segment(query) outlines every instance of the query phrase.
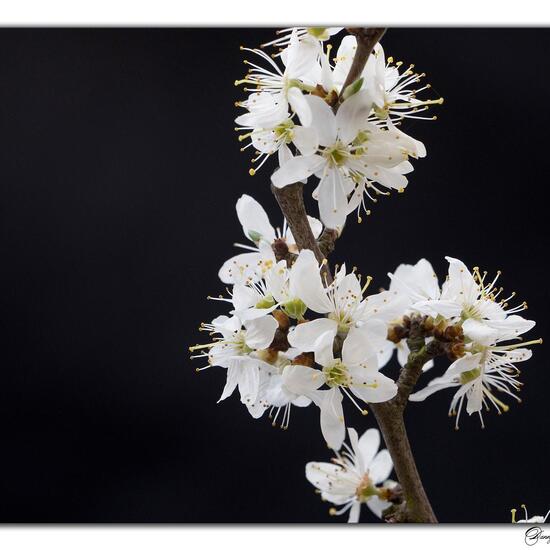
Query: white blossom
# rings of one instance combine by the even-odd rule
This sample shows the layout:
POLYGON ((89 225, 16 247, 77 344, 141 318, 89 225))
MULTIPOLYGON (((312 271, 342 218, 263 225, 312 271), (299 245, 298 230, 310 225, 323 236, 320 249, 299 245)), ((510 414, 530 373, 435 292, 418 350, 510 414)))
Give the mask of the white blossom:
MULTIPOLYGON (((275 265, 276 259, 272 247, 273 243, 279 239, 285 242, 291 252, 297 253, 297 247, 292 233, 288 227, 285 219, 282 232, 272 226, 264 209, 257 201, 248 195, 243 194, 236 203, 237 214, 245 235, 254 245, 247 245, 238 244, 234 245, 249 251, 228 259, 219 270, 219 277, 221 281, 227 284, 255 282, 259 281, 265 273, 275 265)), ((316 238, 321 234, 322 224, 315 218, 307 216, 313 233, 316 238)))
POLYGON ((340 509, 330 508, 331 515, 341 515, 349 511, 348 523, 358 523, 360 515, 361 505, 365 504, 377 517, 382 518, 382 512, 391 505, 385 498, 388 490, 395 486, 395 482, 388 480, 393 468, 393 464, 389 452, 385 449, 378 451, 380 444, 380 435, 378 430, 373 428, 369 429, 359 438, 356 431, 349 427, 348 432, 351 446, 344 444, 345 450, 341 453, 336 452, 336 457, 331 463, 325 462, 308 462, 305 470, 307 480, 319 491, 323 499, 340 507, 340 509))
POLYGON ((206 358, 208 362, 207 368, 215 366, 224 367, 227 371, 226 383, 219 401, 226 399, 238 387, 242 402, 248 405, 257 402, 260 385, 260 371, 266 366, 257 352, 268 348, 273 339, 279 323, 271 315, 242 323, 237 317, 219 316, 210 323, 201 325, 201 330, 210 332, 214 342, 190 347, 191 352, 200 352, 192 358, 206 358))
POLYGON ((306 352, 313 351, 318 353, 323 345, 329 345, 338 333, 343 336, 361 327, 364 334, 368 334, 369 344, 373 350, 378 351, 386 346, 387 324, 403 311, 403 299, 391 292, 386 291, 363 298, 363 294, 370 282, 370 277, 363 286, 354 272, 346 274, 345 264, 338 270, 333 282, 325 288, 320 273, 320 267, 312 252, 308 250, 302 250, 292 269, 296 276, 294 286, 295 292, 310 310, 327 316, 297 325, 295 329, 289 333, 288 339, 292 346, 306 352))
POLYGON ((305 97, 312 114, 311 126, 316 130, 320 147, 315 155, 297 156, 287 162, 272 175, 272 182, 277 187, 283 187, 315 174, 321 180, 312 195, 318 200, 321 219, 326 226, 342 231, 348 213, 356 209, 362 202, 363 194, 370 191, 380 194, 380 190, 375 186, 376 182, 388 188, 401 190, 407 185, 406 173, 412 171, 412 165, 407 160, 409 156, 425 156, 425 149, 421 143, 407 136, 392 125, 387 129, 382 129, 368 122, 368 116, 372 108, 372 99, 368 91, 362 91, 353 95, 342 103, 336 115, 322 98, 312 95, 305 97), (352 200, 348 201, 348 197, 353 194, 352 200))
POLYGON ((434 379, 423 389, 413 394, 408 398, 412 401, 422 401, 437 391, 449 388, 458 388, 451 401, 449 415, 456 416, 455 428, 458 429, 460 417, 465 399, 468 415, 475 413, 479 415, 482 427, 484 427, 482 408, 489 410, 489 405, 493 406, 498 414, 509 411, 509 406, 503 402, 495 395, 495 391, 503 393, 521 402, 520 398, 513 392, 519 390, 522 384, 517 379, 520 370, 514 364, 529 359, 532 355, 531 350, 521 346, 542 342, 538 340, 515 345, 498 345, 482 347, 477 346, 463 356, 452 363, 443 376, 434 379))
POLYGON ((448 277, 443 285, 440 297, 417 301, 413 306, 417 311, 434 316, 440 316, 453 322, 460 322, 465 336, 473 341, 484 344, 515 338, 534 327, 535 323, 516 314, 526 309, 526 303, 524 302, 515 307, 509 308, 507 303, 515 296, 515 292, 505 298, 500 297, 503 289, 496 286, 500 271, 490 282, 486 282, 487 272, 481 273, 477 267, 471 273, 462 261, 450 257, 446 257, 449 263, 448 277))
MULTIPOLYGON (((355 400, 358 399, 366 403, 377 403, 386 401, 394 397, 397 392, 397 386, 393 380, 380 373, 376 353, 369 345, 369 335, 364 328, 350 332, 345 339, 342 347, 341 358, 334 358, 332 346, 323 341, 315 355, 316 362, 323 367, 321 371, 307 367, 312 381, 320 381, 328 386, 329 390, 318 392, 313 392, 307 395, 320 407, 320 421, 322 433, 329 447, 336 449, 340 448, 345 437, 345 422, 342 401, 343 396, 348 397, 351 401, 364 415, 368 412, 355 400)), ((330 334, 326 333, 322 338, 327 341, 332 341, 330 334)))
MULTIPOLYGON (((428 109, 431 105, 443 103, 443 98, 429 99, 419 99, 417 95, 431 88, 431 84, 415 87, 426 74, 413 72, 414 65, 409 65, 407 69, 401 72, 402 62, 394 63, 392 56, 386 60, 384 50, 381 44, 377 43, 361 75, 363 79, 362 87, 371 91, 374 105, 372 116, 373 120, 384 121, 390 120, 395 122, 405 118, 433 120, 437 117, 429 117, 419 114, 428 109)), ((337 51, 333 77, 336 87, 341 88, 349 72, 357 46, 357 40, 355 36, 349 35, 343 38, 337 51)))

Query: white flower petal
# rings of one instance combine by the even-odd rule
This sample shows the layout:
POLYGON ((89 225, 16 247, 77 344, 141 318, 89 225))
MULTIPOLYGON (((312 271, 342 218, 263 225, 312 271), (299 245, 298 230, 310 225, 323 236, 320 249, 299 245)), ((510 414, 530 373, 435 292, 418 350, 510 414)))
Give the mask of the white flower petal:
POLYGON ((497 329, 489 327, 486 323, 473 319, 467 319, 462 326, 464 335, 473 341, 483 345, 489 345, 493 343, 498 339, 499 333, 497 329))
POLYGON ((246 330, 245 340, 248 347, 257 350, 265 349, 270 345, 273 340, 276 331, 278 327, 277 321, 270 315, 265 317, 243 322, 246 330))
POLYGON ((344 226, 348 211, 348 203, 344 180, 345 177, 338 168, 330 168, 322 178, 316 191, 319 204, 320 218, 325 226, 340 231, 344 226))
POLYGON ((317 152, 319 145, 317 134, 315 129, 301 126, 295 126, 292 131, 293 133, 293 142, 303 156, 310 156, 317 152))
POLYGON ((319 370, 300 365, 289 365, 284 368, 282 375, 283 383, 289 391, 298 396, 310 396, 312 391, 316 390, 323 385, 324 381, 322 374, 319 370))
POLYGON ((226 284, 233 284, 250 280, 255 283, 260 277, 257 272, 258 266, 262 259, 262 255, 258 252, 250 252, 237 255, 227 260, 220 269, 218 275, 221 281, 226 284))
POLYGON ((351 507, 350 510, 348 521, 348 523, 358 523, 359 521, 361 507, 361 503, 359 502, 354 502, 351 507))
POLYGON ((391 506, 390 502, 381 499, 375 495, 368 499, 366 502, 367 507, 379 518, 382 518, 382 512, 391 506))
POLYGON ((364 327, 358 328, 352 327, 349 332, 344 341, 342 349, 342 359, 344 364, 348 366, 363 365, 368 365, 371 369, 378 370, 378 365, 376 350, 370 344, 368 336, 368 331, 364 327))
POLYGON ((372 108, 372 98, 370 92, 366 90, 361 90, 353 95, 342 103, 339 108, 336 115, 336 122, 338 137, 345 144, 349 144, 356 138, 358 133, 366 127, 367 120, 372 108))
POLYGON ((288 340, 291 346, 299 349, 304 352, 317 351, 321 350, 323 342, 334 339, 337 331, 337 323, 331 319, 323 318, 298 324, 288 335, 288 340))
POLYGON ((290 293, 294 296, 299 297, 306 305, 310 309, 318 313, 328 313, 333 310, 333 305, 328 296, 325 288, 322 283, 319 266, 314 254, 311 250, 305 249, 300 252, 298 257, 291 269, 290 276, 290 293))
POLYGON ((353 373, 354 383, 350 387, 351 392, 366 403, 378 403, 387 401, 393 398, 397 393, 397 385, 392 379, 376 371, 373 372, 369 369, 360 367, 349 369, 353 373))
MULTIPOLYGON (((324 146, 329 146, 335 143, 337 139, 336 122, 336 118, 332 110, 324 100, 317 96, 313 95, 309 95, 305 98, 308 104, 312 114, 312 118, 310 126, 316 130, 320 144, 324 146)), ((303 121, 302 124, 306 125, 303 121)))
POLYGON ((388 479, 393 468, 393 464, 390 453, 387 449, 383 449, 375 456, 369 467, 369 476, 375 485, 382 483, 388 479))
POLYGON ((325 391, 320 408, 320 420, 322 433, 329 447, 335 450, 339 450, 345 438, 345 428, 344 415, 342 405, 342 395, 338 388, 334 388, 325 391))
POLYGON ((359 440, 358 445, 360 452, 366 468, 368 468, 378 451, 380 444, 380 433, 376 428, 371 428, 366 430, 359 440))
POLYGON ((323 158, 317 155, 313 155, 309 156, 297 156, 290 159, 277 170, 274 173, 271 177, 271 181, 276 188, 281 188, 307 178, 321 167, 326 162, 323 158))
POLYGON ((312 114, 311 109, 303 93, 296 87, 292 87, 288 92, 288 100, 292 109, 298 116, 300 121, 303 126, 310 126, 312 119, 312 114))

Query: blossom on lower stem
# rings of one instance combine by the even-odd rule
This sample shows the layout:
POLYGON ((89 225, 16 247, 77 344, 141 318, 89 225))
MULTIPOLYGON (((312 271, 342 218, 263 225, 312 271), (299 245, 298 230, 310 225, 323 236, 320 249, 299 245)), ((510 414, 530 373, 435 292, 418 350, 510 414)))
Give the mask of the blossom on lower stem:
MULTIPOLYGON (((264 273, 275 264, 276 260, 272 247, 275 242, 280 241, 286 244, 291 252, 298 252, 294 237, 284 220, 283 231, 273 228, 263 207, 249 195, 244 194, 237 200, 236 207, 237 215, 242 226, 245 236, 252 242, 254 246, 238 244, 234 245, 249 251, 228 259, 219 270, 219 277, 221 281, 227 284, 256 282, 260 280, 264 273)), ((315 218, 308 216, 309 224, 316 239, 321 234, 322 228, 321 222, 315 218)))
POLYGON ((277 321, 271 316, 263 317, 242 323, 237 317, 219 316, 210 323, 201 325, 201 330, 209 332, 213 338, 213 342, 208 344, 196 345, 189 348, 191 352, 199 351, 191 358, 207 358, 208 366, 196 370, 201 370, 215 366, 226 368, 227 372, 226 383, 219 401, 226 399, 238 387, 242 403, 247 404, 254 404, 257 400, 260 387, 260 374, 265 365, 258 353, 268 347, 273 339, 278 326, 277 321))
POLYGON ((357 433, 352 427, 348 431, 351 446, 344 444, 345 449, 342 453, 336 452, 336 457, 331 463, 325 462, 307 462, 305 471, 307 480, 320 492, 322 499, 342 507, 338 510, 331 507, 330 515, 341 515, 349 511, 348 523, 357 523, 360 517, 361 505, 365 504, 380 519, 384 510, 392 505, 387 499, 389 490, 397 484, 388 479, 393 468, 393 464, 389 452, 385 449, 378 451, 380 444, 380 435, 378 430, 373 428, 369 429, 359 438, 357 433))
POLYGON ((550 515, 550 509, 545 516, 536 515, 529 518, 526 505, 522 504, 521 506, 524 510, 525 515, 524 519, 516 520, 516 514, 517 510, 515 508, 511 510, 512 518, 512 523, 536 523, 538 524, 545 523, 550 515))
POLYGON ((291 364, 291 357, 296 354, 296 350, 290 350, 284 354, 280 353, 277 363, 271 375, 263 397, 270 410, 270 417, 274 426, 276 425, 282 410, 280 425, 282 429, 287 429, 290 421, 290 413, 292 405, 299 407, 308 407, 311 403, 310 396, 314 395, 323 382, 322 378, 315 378, 311 376, 309 367, 291 364))
POLYGON ((494 406, 498 413, 509 411, 509 406, 504 403, 495 395, 495 391, 503 393, 521 402, 520 398, 513 392, 519 390, 522 384, 517 379, 520 372, 515 363, 528 360, 532 355, 532 351, 522 346, 538 343, 542 343, 542 339, 510 345, 496 344, 488 346, 472 345, 470 350, 462 357, 453 362, 443 376, 433 379, 426 387, 410 396, 409 401, 423 401, 429 396, 438 391, 449 388, 458 388, 451 401, 449 415, 456 416, 455 428, 458 429, 461 411, 465 400, 468 414, 478 413, 483 428, 482 408, 489 410, 489 405, 494 406))
POLYGON ((397 386, 393 380, 379 372, 379 368, 376 352, 370 347, 368 331, 363 328, 350 332, 344 341, 341 353, 341 358, 335 358, 332 349, 332 337, 327 332, 322 338, 326 341, 321 343, 319 349, 315 354, 315 360, 322 368, 322 372, 315 369, 309 369, 311 380, 320 380, 330 388, 320 393, 307 395, 320 407, 320 421, 322 433, 329 447, 336 449, 340 449, 345 437, 345 422, 342 401, 343 396, 348 397, 351 401, 364 415, 368 413, 355 399, 359 399, 365 403, 378 403, 390 400, 397 394, 397 386))

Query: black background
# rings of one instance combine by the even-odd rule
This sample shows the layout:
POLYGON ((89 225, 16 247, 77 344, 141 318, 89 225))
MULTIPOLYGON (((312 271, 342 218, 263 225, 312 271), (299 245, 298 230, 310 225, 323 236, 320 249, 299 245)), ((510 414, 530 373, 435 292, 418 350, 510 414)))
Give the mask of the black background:
MULTIPOLYGON (((0 38, 0 130, 1 240, 0 521, 10 522, 335 522, 304 476, 304 463, 331 457, 320 435, 317 409, 295 410, 287 433, 271 427, 267 419, 254 421, 235 397, 216 405, 225 378, 222 369, 196 374, 186 348, 201 339, 195 328, 224 310, 223 304, 208 302, 205 295, 221 292, 216 270, 234 251, 231 243, 245 241, 233 207, 241 193, 250 193, 264 205, 277 225, 282 221, 267 184, 272 163, 251 179, 247 154, 241 153, 233 132, 234 101, 242 96, 232 83, 244 73, 239 44, 255 46, 273 36, 268 29, 1 29, 0 38)), ((361 226, 351 220, 331 260, 356 265, 384 286, 387 271, 425 255, 443 277, 448 254, 492 271, 503 269, 502 284, 529 302, 528 316, 539 322, 531 337, 545 337, 548 331, 547 212, 548 160, 547 53, 550 48, 550 31, 539 29, 395 29, 390 30, 383 41, 387 54, 416 64, 446 101, 436 122, 411 122, 403 128, 427 144, 428 158, 416 162, 407 192, 381 200, 361 226)), ((543 344, 523 367, 524 403, 500 417, 490 412, 483 431, 477 418, 464 416, 458 433, 446 413, 452 392, 442 392, 407 409, 407 422, 417 461, 436 513, 442 522, 508 522, 510 509, 525 501, 531 513, 544 514, 550 505, 548 486, 548 350, 543 344)), ((348 421, 358 427, 375 425, 348 407, 348 421)), ((377 520, 365 510, 362 519, 377 520)))

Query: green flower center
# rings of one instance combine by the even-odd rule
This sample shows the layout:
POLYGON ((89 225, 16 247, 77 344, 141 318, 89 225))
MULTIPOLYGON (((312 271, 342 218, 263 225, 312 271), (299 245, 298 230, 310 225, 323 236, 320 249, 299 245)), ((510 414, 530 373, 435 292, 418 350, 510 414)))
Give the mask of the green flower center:
POLYGON ((325 377, 326 384, 330 387, 344 386, 345 387, 349 386, 350 382, 350 377, 347 368, 340 359, 336 359, 333 363, 323 368, 323 373, 325 377))
POLYGON ((325 27, 309 27, 308 29, 308 33, 312 36, 320 40, 322 40, 328 38, 328 34, 325 27))
POLYGON ((474 380, 479 377, 481 373, 481 369, 478 367, 471 370, 463 372, 460 375, 460 381, 462 385, 463 385, 474 380))
POLYGON ((280 139, 284 141, 284 143, 289 144, 292 140, 294 136, 293 127, 294 129, 294 123, 292 120, 288 119, 274 128, 274 132, 277 139, 280 139))
POLYGON ((323 154, 330 164, 334 166, 340 166, 344 164, 351 154, 348 151, 346 146, 345 146, 339 142, 332 147, 326 149, 323 154))
POLYGON ((356 497, 360 502, 364 502, 373 496, 378 495, 379 491, 372 483, 369 477, 365 474, 356 490, 356 497))
POLYGON ((285 303, 282 307, 284 311, 290 318, 295 319, 302 319, 304 314, 308 307, 300 299, 296 298, 285 303))
POLYGON ((270 308, 276 304, 274 303, 276 303, 274 299, 271 295, 268 295, 263 297, 263 299, 256 303, 255 308, 260 309, 266 309, 270 308))

